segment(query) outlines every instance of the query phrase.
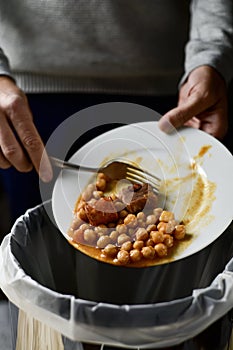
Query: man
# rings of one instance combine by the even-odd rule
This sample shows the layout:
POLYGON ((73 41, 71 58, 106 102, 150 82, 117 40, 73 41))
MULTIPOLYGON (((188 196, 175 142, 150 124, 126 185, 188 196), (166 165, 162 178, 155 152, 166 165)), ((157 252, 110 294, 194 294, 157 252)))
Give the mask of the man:
MULTIPOLYGON (((0 102, 0 166, 3 170, 13 166, 18 172, 29 172, 34 168, 45 183, 52 179, 52 170, 48 157, 41 158, 47 137, 45 127, 51 132, 61 121, 69 116, 69 111, 76 111, 83 107, 104 101, 118 100, 127 99, 143 103, 146 95, 151 100, 163 100, 167 108, 159 123, 160 129, 169 133, 171 124, 177 128, 185 124, 201 129, 220 139, 225 135, 228 126, 227 105, 227 84, 232 79, 233 47, 233 5, 231 0, 220 1, 196 0, 190 1, 182 0, 175 2, 171 0, 145 1, 136 0, 80 1, 70 0, 65 2, 49 1, 25 1, 8 0, 0 5, 0 102), (60 101, 66 110, 62 113, 56 110, 57 119, 55 113, 56 101, 60 101), (170 102, 170 96, 176 96, 178 87, 179 93, 177 106, 170 102), (72 95, 72 102, 66 98, 72 95), (74 109, 69 109, 71 103, 74 109), (39 116, 35 117, 39 109, 39 116)), ((32 192, 32 184, 13 170, 7 173, 8 191, 18 207, 16 197, 22 197, 20 211, 34 204, 36 194, 32 192), (26 181, 30 199, 27 201, 23 193, 16 193, 21 189, 25 190, 26 181)), ((14 218, 21 212, 15 210, 14 218)))

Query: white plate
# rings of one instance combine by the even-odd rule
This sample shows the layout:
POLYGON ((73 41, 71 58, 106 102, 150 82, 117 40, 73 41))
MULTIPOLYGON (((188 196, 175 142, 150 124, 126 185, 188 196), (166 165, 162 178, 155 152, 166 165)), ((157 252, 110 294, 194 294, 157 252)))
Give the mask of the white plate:
MULTIPOLYGON (((124 126, 105 133, 89 142, 73 155, 70 161, 95 167, 99 167, 103 161, 120 156, 136 162, 141 166, 161 177, 163 183, 162 187, 166 197, 165 205, 167 209, 173 211, 177 219, 185 221, 190 239, 188 244, 175 254, 174 261, 188 256, 202 249, 211 243, 224 232, 233 219, 233 208, 232 204, 233 192, 232 178, 233 170, 233 158, 229 151, 217 140, 204 132, 190 128, 184 128, 171 135, 167 135, 159 130, 157 122, 143 122, 124 126)), ((55 184, 52 199, 53 212, 57 225, 68 240, 67 232, 72 220, 74 206, 80 194, 93 175, 86 172, 63 170, 60 174, 55 184)))

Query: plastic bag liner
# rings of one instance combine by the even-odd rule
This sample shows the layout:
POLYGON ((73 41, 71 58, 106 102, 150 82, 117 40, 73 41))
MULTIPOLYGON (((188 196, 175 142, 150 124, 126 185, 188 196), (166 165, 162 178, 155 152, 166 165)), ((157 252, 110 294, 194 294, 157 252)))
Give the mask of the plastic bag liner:
MULTIPOLYGON (((56 330, 73 342, 87 342, 111 345, 128 348, 156 348, 176 345, 191 339, 205 330, 216 321, 224 318, 230 311, 233 305, 233 252, 232 225, 214 242, 196 254, 176 262, 160 265, 157 277, 157 284, 159 291, 155 296, 159 300, 152 303, 114 303, 82 299, 79 296, 80 283, 88 280, 87 288, 91 287, 90 281, 93 277, 93 289, 95 290, 96 279, 91 275, 89 270, 82 266, 85 275, 85 279, 78 280, 77 269, 80 273, 77 257, 78 252, 69 244, 48 217, 46 212, 51 209, 50 201, 29 211, 17 220, 10 233, 3 240, 0 251, 0 286, 11 302, 17 307, 36 319, 56 330)), ((130 291, 132 295, 145 292, 147 288, 151 288, 151 283, 147 283, 141 274, 142 282, 136 278, 138 288, 130 291)), ((225 325, 223 334, 225 338, 230 334, 225 325)), ((132 279, 126 287, 130 288, 132 279)), ((126 290, 121 290, 123 296, 126 290)), ((228 340, 224 338, 225 345, 228 340)))

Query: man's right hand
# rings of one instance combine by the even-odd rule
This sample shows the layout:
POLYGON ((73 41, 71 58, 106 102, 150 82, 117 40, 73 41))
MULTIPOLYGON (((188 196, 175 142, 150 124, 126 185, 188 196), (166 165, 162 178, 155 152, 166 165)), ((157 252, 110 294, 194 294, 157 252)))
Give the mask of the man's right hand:
POLYGON ((29 107, 26 96, 16 85, 12 79, 6 76, 0 76, 0 168, 6 169, 13 165, 18 171, 25 172, 31 171, 34 166, 43 182, 49 182, 52 178, 52 168, 40 136, 33 122, 32 114, 29 107))

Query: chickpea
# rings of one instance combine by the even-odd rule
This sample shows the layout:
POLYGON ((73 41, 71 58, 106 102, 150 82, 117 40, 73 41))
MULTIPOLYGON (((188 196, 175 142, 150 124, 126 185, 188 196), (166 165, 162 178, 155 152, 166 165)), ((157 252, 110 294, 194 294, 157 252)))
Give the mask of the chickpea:
POLYGON ((75 230, 79 228, 83 221, 78 217, 75 217, 77 218, 73 218, 75 219, 73 220, 70 228, 71 230, 75 230))
POLYGON ((106 180, 103 178, 99 178, 101 179, 97 179, 96 184, 97 189, 100 191, 104 191, 106 188, 106 180))
POLYGON ((72 238, 74 242, 79 243, 81 242, 82 244, 83 240, 83 232, 80 228, 76 230, 75 229, 72 235, 72 238))
POLYGON ((99 199, 104 196, 103 192, 101 191, 96 190, 93 192, 93 196, 95 199, 99 199))
POLYGON ((137 220, 141 221, 145 221, 146 220, 146 216, 143 212, 139 212, 137 215, 137 220))
POLYGON ((159 207, 157 209, 156 207, 153 211, 154 215, 159 214, 160 216, 163 211, 163 209, 159 207))
POLYGON ((136 240, 143 241, 147 240, 149 236, 149 235, 145 228, 138 228, 136 231, 136 240))
POLYGON ((107 226, 103 224, 101 224, 97 226, 96 225, 95 230, 97 233, 102 232, 107 232, 107 226))
POLYGON ((141 251, 142 254, 145 259, 153 259, 155 255, 155 249, 151 246, 146 246, 148 247, 143 247, 141 251))
POLYGON ((138 225, 137 226, 142 228, 146 228, 146 222, 144 221, 138 220, 138 225))
POLYGON ((129 228, 128 231, 128 235, 132 237, 132 235, 133 237, 135 233, 135 229, 133 228, 129 228))
POLYGON ((121 210, 119 214, 120 218, 124 218, 128 215, 128 211, 124 209, 122 210, 121 210))
POLYGON ((159 257, 163 257, 167 255, 168 252, 167 247, 166 245, 162 243, 159 243, 154 246, 154 250, 155 250, 159 257))
POLYGON ((102 248, 102 249, 106 247, 107 245, 111 243, 111 239, 108 235, 104 235, 100 237, 97 242, 97 246, 98 248, 102 248))
POLYGON ((89 206, 93 207, 91 208, 95 207, 97 200, 95 198, 91 198, 88 202, 89 206))
POLYGON ((155 222, 156 224, 159 220, 161 214, 163 210, 162 208, 155 208, 153 211, 153 216, 154 214, 156 218, 156 222, 155 222))
POLYGON ((149 238, 146 242, 146 246, 152 246, 152 248, 155 244, 155 243, 152 238, 149 238))
POLYGON ((132 249, 129 254, 130 254, 130 259, 132 262, 136 262, 141 260, 142 256, 142 253, 137 249, 132 249))
POLYGON ((169 211, 164 211, 166 210, 162 211, 161 216, 160 214, 159 220, 164 222, 168 222, 172 220, 174 220, 174 213, 173 213, 169 211))
POLYGON ((131 250, 133 245, 132 242, 128 241, 126 242, 124 242, 121 247, 121 250, 130 251, 131 250))
POLYGON ((100 228, 103 230, 103 229, 107 229, 107 226, 104 224, 100 224, 99 227, 100 228))
POLYGON ((150 236, 154 242, 155 244, 160 243, 162 243, 164 239, 164 235, 163 232, 159 231, 151 231, 150 236))
POLYGON ((166 222, 161 221, 159 224, 158 222, 157 229, 160 231, 164 233, 172 233, 174 231, 175 227, 174 223, 172 221, 166 222))
POLYGON ((148 215, 146 219, 146 224, 148 225, 155 224, 157 220, 155 215, 148 215))
POLYGON ((180 224, 178 220, 173 219, 173 220, 168 221, 175 226, 179 224, 180 224))
POLYGON ((124 265, 128 264, 130 260, 130 257, 129 252, 128 252, 124 250, 120 250, 117 255, 117 258, 120 263, 124 265))
POLYGON ((110 228, 115 228, 115 223, 108 223, 107 227, 110 228))
POLYGON ((107 246, 103 249, 103 253, 108 256, 110 257, 114 257, 112 258, 116 257, 118 250, 116 246, 112 244, 107 244, 107 246))
POLYGON ((89 184, 82 194, 81 198, 83 201, 87 201, 91 199, 93 195, 93 191, 95 190, 95 185, 93 184, 89 184))
POLYGON ((102 179, 106 179, 104 180, 108 181, 108 176, 105 174, 100 172, 100 173, 97 174, 97 180, 102 179))
POLYGON ((99 238, 100 237, 103 236, 108 235, 108 229, 105 229, 103 228, 99 230, 97 234, 99 238))
POLYGON ((157 230, 158 230, 164 233, 166 232, 167 224, 166 222, 159 222, 157 226, 157 230))
POLYGON ((91 198, 92 194, 93 193, 86 190, 82 193, 81 199, 86 202, 87 201, 91 198))
POLYGON ((146 231, 150 233, 152 231, 156 231, 157 230, 157 226, 155 224, 152 224, 148 225, 146 229, 148 230, 146 231))
POLYGON ((186 233, 186 230, 184 225, 180 224, 181 225, 176 225, 175 228, 174 235, 175 239, 180 240, 184 238, 186 233))
POLYGON ((173 236, 172 236, 169 234, 164 234, 164 238, 163 243, 169 248, 171 248, 172 247, 174 243, 174 239, 173 236))
POLYGON ((117 242, 117 239, 119 235, 119 232, 118 232, 114 230, 114 231, 111 232, 109 236, 113 242, 117 242))
MULTIPOLYGON (((124 207, 125 209, 125 204, 123 202, 117 201, 114 203, 115 209, 116 207, 117 212, 119 212, 123 211, 124 207)), ((126 216, 128 213, 127 211, 127 213, 126 216)))
POLYGON ((95 243, 97 236, 96 238, 96 234, 94 230, 90 229, 86 229, 83 234, 84 239, 87 243, 91 244, 95 243))
POLYGON ((127 233, 127 226, 123 224, 118 224, 116 227, 116 231, 120 233, 119 234, 127 233))
POLYGON ((135 215, 133 214, 128 214, 124 219, 124 224, 129 226, 130 227, 135 227, 137 224, 137 220, 135 215))
POLYGON ((139 250, 141 250, 144 246, 144 241, 140 241, 138 240, 133 243, 133 248, 139 250))
POLYGON ((90 225, 85 223, 81 225, 80 228, 80 229, 84 231, 90 228, 90 225))
POLYGON ((128 235, 124 234, 120 234, 117 239, 117 242, 120 247, 121 245, 122 247, 123 243, 130 241, 131 243, 131 239, 128 235))
POLYGON ((168 234, 173 232, 175 230, 175 226, 176 224, 175 220, 172 220, 168 222, 166 226, 165 233, 169 233, 168 234))

